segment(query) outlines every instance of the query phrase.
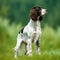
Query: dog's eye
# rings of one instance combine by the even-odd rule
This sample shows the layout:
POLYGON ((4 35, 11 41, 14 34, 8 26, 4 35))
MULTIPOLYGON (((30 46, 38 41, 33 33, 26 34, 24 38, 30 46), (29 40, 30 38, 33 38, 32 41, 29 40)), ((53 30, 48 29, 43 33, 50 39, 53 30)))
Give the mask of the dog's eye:
POLYGON ((39 13, 41 13, 41 10, 39 10, 39 13))
POLYGON ((40 9, 36 9, 37 13, 39 10, 40 9))

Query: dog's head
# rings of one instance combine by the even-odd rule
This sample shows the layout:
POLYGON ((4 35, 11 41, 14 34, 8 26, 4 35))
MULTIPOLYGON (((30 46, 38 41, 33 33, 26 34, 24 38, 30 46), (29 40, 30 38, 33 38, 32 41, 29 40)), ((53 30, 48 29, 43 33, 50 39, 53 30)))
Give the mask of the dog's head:
POLYGON ((30 17, 33 18, 31 19, 35 21, 40 20, 41 21, 43 16, 47 13, 46 9, 44 9, 38 6, 34 7, 33 7, 30 12, 30 17))

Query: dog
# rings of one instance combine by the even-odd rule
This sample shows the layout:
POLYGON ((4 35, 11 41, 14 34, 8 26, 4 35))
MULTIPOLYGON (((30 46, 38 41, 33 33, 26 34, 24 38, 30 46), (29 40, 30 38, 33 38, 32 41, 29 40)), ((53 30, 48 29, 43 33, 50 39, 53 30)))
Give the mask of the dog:
POLYGON ((36 45, 37 53, 40 54, 40 43, 39 38, 41 38, 41 33, 42 35, 41 28, 41 22, 43 17, 47 12, 47 10, 42 8, 38 6, 36 6, 32 8, 30 12, 30 20, 28 24, 22 29, 21 28, 21 32, 20 30, 17 37, 17 42, 15 48, 14 47, 15 52, 14 57, 17 58, 18 54, 20 48, 22 43, 25 43, 25 50, 26 50, 25 54, 29 56, 33 55, 32 54, 32 43, 33 41, 36 45))

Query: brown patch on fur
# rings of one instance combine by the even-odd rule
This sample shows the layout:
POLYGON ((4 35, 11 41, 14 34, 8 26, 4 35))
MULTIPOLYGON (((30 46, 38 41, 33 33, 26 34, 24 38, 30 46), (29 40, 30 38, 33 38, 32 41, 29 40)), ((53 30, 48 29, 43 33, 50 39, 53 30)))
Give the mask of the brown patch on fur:
POLYGON ((30 12, 30 18, 34 21, 38 21, 36 20, 42 21, 43 16, 41 14, 41 7, 37 6, 36 6, 32 8, 30 12))
POLYGON ((35 10, 36 9, 31 9, 30 14, 30 18, 31 16, 32 20, 37 21, 37 14, 35 10))

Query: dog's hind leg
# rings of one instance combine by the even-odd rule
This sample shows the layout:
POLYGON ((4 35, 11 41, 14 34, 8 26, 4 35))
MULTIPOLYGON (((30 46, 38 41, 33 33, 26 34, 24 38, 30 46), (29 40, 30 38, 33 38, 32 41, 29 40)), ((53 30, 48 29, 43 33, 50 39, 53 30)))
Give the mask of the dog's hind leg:
POLYGON ((36 42, 37 54, 41 55, 40 54, 40 43, 38 39, 36 42))
POLYGON ((28 38, 26 47, 27 51, 26 49, 26 55, 31 56, 32 56, 32 48, 31 39, 29 39, 28 38))
POLYGON ((15 50, 15 54, 14 57, 17 58, 19 50, 20 47, 22 42, 22 37, 21 39, 20 34, 18 34, 17 41, 17 43, 14 49, 15 50))

